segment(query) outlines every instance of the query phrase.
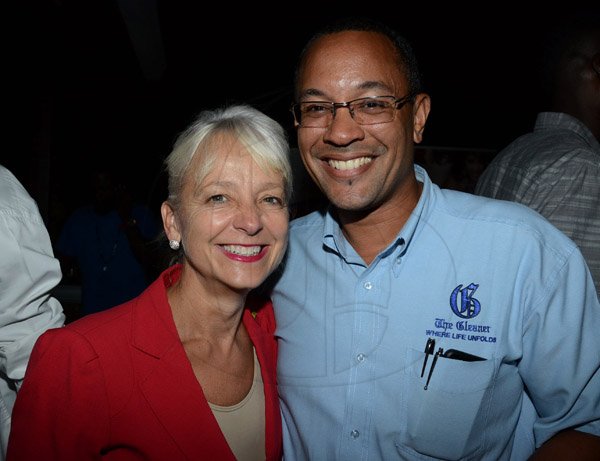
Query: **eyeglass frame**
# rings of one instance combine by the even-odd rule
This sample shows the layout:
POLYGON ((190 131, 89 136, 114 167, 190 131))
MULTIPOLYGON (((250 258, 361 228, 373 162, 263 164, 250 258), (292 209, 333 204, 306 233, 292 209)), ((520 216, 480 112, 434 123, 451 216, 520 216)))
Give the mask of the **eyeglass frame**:
POLYGON ((406 104, 413 102, 418 93, 419 92, 412 92, 401 98, 397 98, 392 95, 382 95, 357 98, 346 102, 318 101, 306 101, 296 102, 291 105, 290 110, 293 114, 294 120, 298 127, 302 127, 302 123, 298 121, 298 117, 295 110, 299 110, 300 105, 304 103, 322 104, 330 107, 330 113, 332 114, 331 121, 326 125, 322 127, 308 127, 311 128, 328 128, 335 119, 337 108, 344 107, 348 108, 353 121, 362 126, 368 126, 383 123, 391 123, 395 118, 395 111, 393 113, 391 120, 385 122, 365 123, 360 123, 355 119, 354 112, 352 105, 358 101, 362 101, 371 99, 386 98, 395 98, 391 105, 394 106, 394 110, 399 110, 406 104))

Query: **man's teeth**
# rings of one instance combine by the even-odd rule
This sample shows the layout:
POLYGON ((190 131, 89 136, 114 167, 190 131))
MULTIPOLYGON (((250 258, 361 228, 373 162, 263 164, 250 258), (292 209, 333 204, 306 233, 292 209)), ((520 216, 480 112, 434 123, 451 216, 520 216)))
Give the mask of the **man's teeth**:
POLYGON ((260 245, 256 246, 252 246, 230 245, 224 245, 223 248, 228 252, 239 255, 246 256, 252 256, 256 255, 262 250, 260 245))
POLYGON ((329 160, 328 164, 335 169, 340 170, 347 170, 354 169, 371 162, 373 158, 369 157, 361 157, 345 161, 337 160, 329 160))

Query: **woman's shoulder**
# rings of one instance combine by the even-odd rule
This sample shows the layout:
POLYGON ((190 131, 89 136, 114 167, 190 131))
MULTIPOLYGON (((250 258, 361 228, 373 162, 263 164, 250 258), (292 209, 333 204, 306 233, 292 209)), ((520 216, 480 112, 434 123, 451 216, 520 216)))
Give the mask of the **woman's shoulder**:
POLYGON ((68 354, 80 356, 86 361, 104 355, 107 351, 123 348, 117 347, 118 343, 127 343, 131 329, 131 307, 130 302, 98 313, 90 314, 58 328, 49 329, 41 335, 36 344, 39 349, 48 351, 52 350, 60 354, 68 350, 68 354), (89 357, 85 360, 84 355, 89 357))

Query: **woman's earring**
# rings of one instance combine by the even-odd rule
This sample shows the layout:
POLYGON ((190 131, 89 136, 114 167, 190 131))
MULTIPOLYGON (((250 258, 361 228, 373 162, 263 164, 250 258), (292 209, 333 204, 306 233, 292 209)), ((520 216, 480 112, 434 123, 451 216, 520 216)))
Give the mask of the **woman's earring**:
POLYGON ((169 245, 172 250, 179 250, 180 246, 180 242, 176 240, 169 240, 169 245))

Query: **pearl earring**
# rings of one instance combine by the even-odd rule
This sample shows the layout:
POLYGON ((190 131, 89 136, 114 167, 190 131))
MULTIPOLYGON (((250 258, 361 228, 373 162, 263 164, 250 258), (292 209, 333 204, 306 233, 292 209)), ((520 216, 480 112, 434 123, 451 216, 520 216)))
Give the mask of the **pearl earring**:
POLYGON ((169 240, 169 245, 171 249, 176 251, 177 250, 180 248, 180 242, 176 240, 169 240))

